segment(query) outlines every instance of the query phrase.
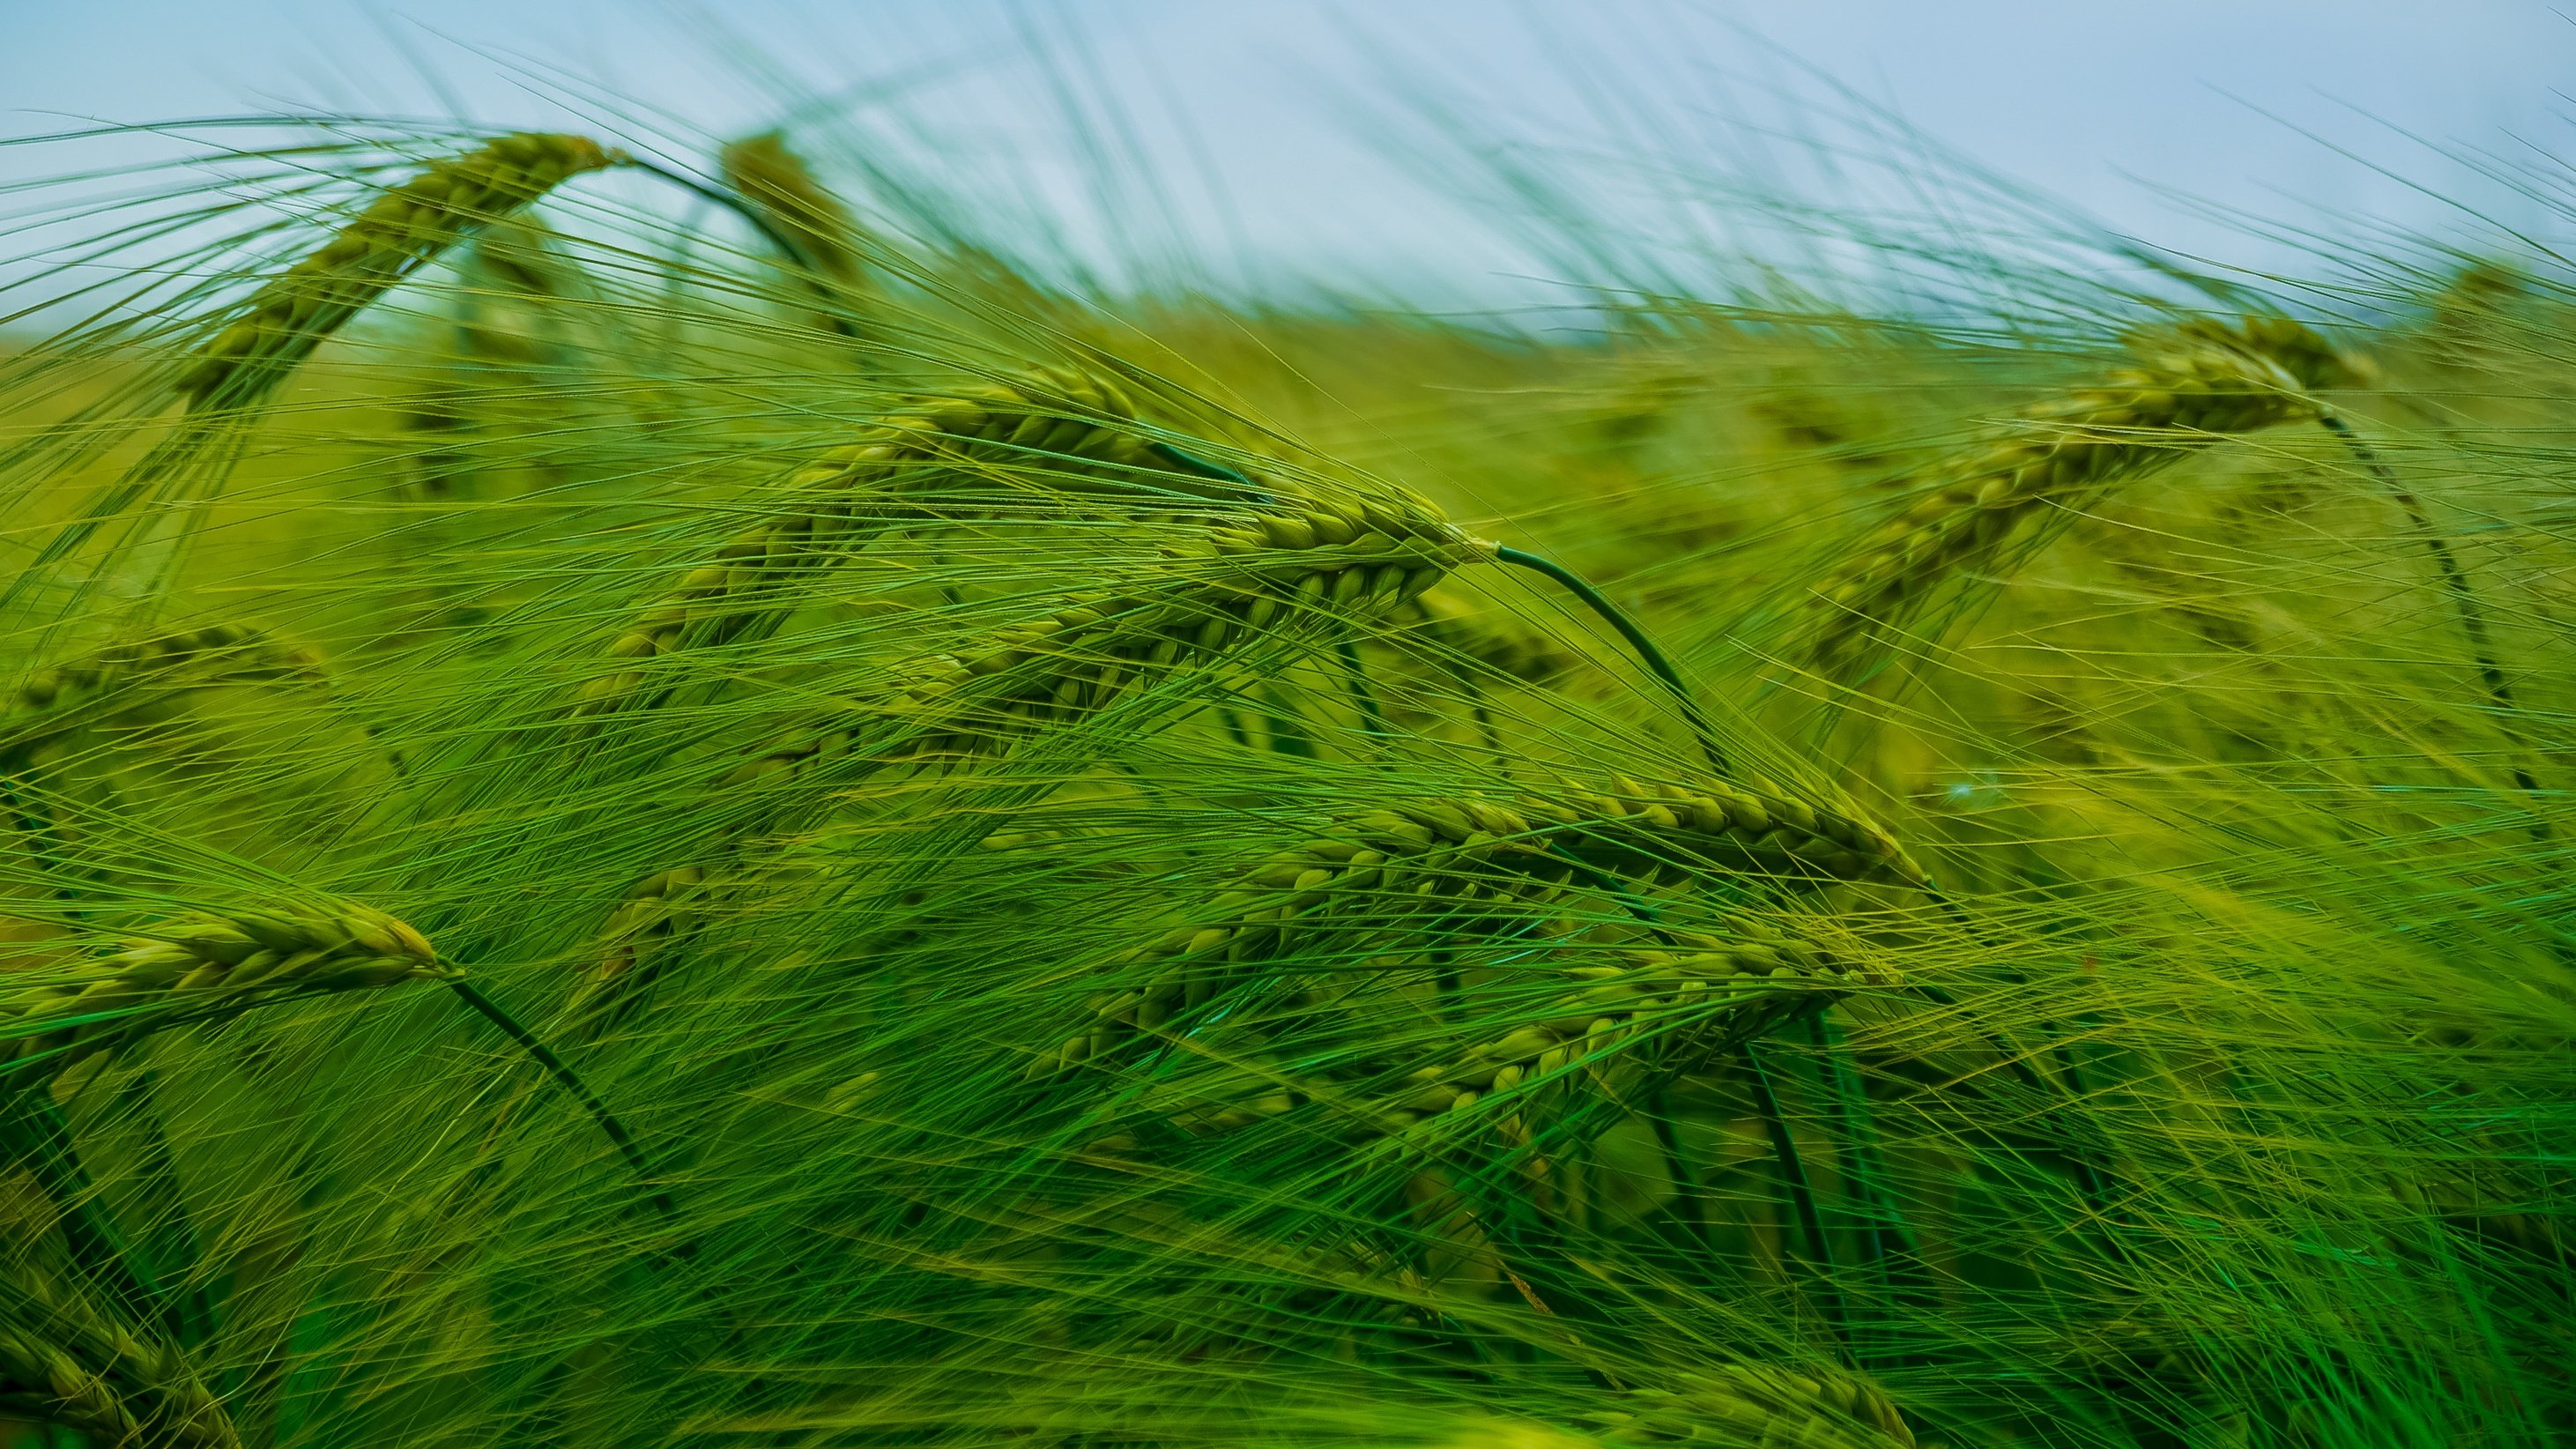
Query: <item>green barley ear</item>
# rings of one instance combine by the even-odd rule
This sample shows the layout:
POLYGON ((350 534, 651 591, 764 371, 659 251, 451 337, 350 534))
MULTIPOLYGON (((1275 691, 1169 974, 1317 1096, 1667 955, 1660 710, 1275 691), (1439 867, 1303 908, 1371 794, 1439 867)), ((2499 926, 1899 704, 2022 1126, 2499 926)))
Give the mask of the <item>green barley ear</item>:
POLYGON ((725 182, 767 217, 777 232, 795 242, 806 266, 845 289, 865 282, 864 265, 854 244, 856 225, 847 208, 817 181, 802 158, 787 146, 783 134, 773 131, 727 143, 719 158, 725 182))
POLYGON ((2303 326, 2266 319, 2237 326, 2201 321, 2131 337, 2138 361, 2095 384, 2032 404, 1984 444, 1941 465, 1905 511, 1876 530, 1814 588, 1807 648, 1817 661, 1845 664, 1864 641, 1905 626, 1947 582, 1993 563, 2023 526, 2050 511, 2074 506, 2230 436, 2320 415, 2309 390, 2354 376, 2354 365, 2303 326))
POLYGON ((242 407, 271 393, 288 372, 352 317, 424 263, 449 248, 477 226, 500 220, 534 202, 571 177, 618 164, 622 156, 581 135, 523 133, 503 137, 462 156, 439 163, 381 195, 322 247, 259 289, 230 324, 200 349, 178 384, 192 409, 242 407))
POLYGON ((183 916, 160 923, 60 977, 41 975, 0 995, 0 1074, 96 1072, 109 1054, 135 1045, 170 1025, 220 1020, 266 1003, 313 993, 384 987, 452 976, 420 933, 398 919, 353 903, 183 916))
POLYGON ((127 1328, 22 1257, 14 1246, 0 1258, 0 1412, 18 1420, 61 1426, 97 1445, 166 1445, 173 1449, 239 1449, 240 1439, 220 1402, 180 1350, 127 1328))

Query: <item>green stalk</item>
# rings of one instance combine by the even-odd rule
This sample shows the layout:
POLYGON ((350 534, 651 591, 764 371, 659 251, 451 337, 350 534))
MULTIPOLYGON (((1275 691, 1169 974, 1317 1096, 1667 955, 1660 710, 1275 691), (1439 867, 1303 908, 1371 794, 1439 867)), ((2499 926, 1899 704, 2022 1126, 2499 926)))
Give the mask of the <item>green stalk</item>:
MULTIPOLYGON (((2497 660, 2480 604, 2469 576, 2445 537, 2434 526, 2424 506, 2350 424, 2337 414, 2321 413, 2319 423, 2335 435, 2407 515, 2409 522, 2431 555, 2489 697, 2508 720, 2518 709, 2508 679, 2497 660)), ((2527 767, 2517 762, 2510 771, 2515 785, 2527 795, 2538 797, 2541 788, 2527 767)), ((2553 834, 2544 818, 2535 824, 2535 833, 2545 840, 2553 834)))
POLYGON ((1865 1085, 1848 1066, 1840 1034, 1832 1022, 1830 1007, 1808 1014, 1807 1026, 1844 1150, 1843 1179, 1852 1208, 1862 1223, 1861 1242, 1883 1300, 1894 1301, 1897 1255, 1907 1248, 1907 1235, 1895 1194, 1886 1186, 1886 1173, 1878 1159, 1877 1136, 1865 1085))
POLYGON ((1538 555, 1505 546, 1496 548, 1496 561, 1540 572, 1569 590, 1616 630, 1671 695, 1698 738, 1710 767, 1722 775, 1728 768, 1713 732, 1677 671, 1650 638, 1624 612, 1579 575, 1538 555))
MULTIPOLYGON (((511 1015, 460 976, 450 976, 446 983, 461 1000, 508 1036, 584 1108, 638 1176, 647 1185, 653 1181, 653 1169, 628 1131, 603 1103, 555 1052, 511 1015)), ((677 1207, 662 1188, 649 1188, 651 1202, 667 1219, 677 1222, 677 1207)))
POLYGON ((1841 1357, 1850 1362, 1848 1311, 1833 1276, 1833 1257, 1810 1182, 1761 1057, 1758 1040, 1745 1042, 1744 1054, 1753 1105, 1764 1123, 1782 1180, 1809 1251, 1803 1254, 1791 1250, 1792 1257, 1816 1285, 1820 1306, 1841 1357))

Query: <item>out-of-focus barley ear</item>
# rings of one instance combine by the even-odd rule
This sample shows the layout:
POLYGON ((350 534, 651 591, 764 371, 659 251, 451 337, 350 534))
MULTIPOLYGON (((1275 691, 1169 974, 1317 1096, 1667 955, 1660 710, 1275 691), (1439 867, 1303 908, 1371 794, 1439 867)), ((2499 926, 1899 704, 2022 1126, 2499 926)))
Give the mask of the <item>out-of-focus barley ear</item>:
POLYGON ((1424 640, 1465 663, 1531 685, 1546 685, 1578 666, 1577 657, 1537 629, 1496 610, 1476 611, 1442 591, 1432 590, 1398 612, 1392 620, 1404 634, 1424 640))
POLYGON ((724 181, 769 219, 772 229, 796 243, 802 263, 848 296, 864 287, 868 276, 856 245, 857 227, 847 207, 817 180, 801 156, 787 146, 783 133, 772 131, 730 142, 721 151, 720 166, 724 181))
POLYGON ((256 291, 226 328, 199 348, 177 384, 192 410, 243 408, 269 395, 292 369, 359 311, 478 226, 512 215, 572 177, 618 164, 626 158, 583 136, 523 133, 498 138, 474 151, 440 162, 383 193, 323 246, 256 291))
POLYGON ((381 739, 373 722, 346 711, 317 652, 251 625, 224 623, 119 642, 65 662, 41 667, 25 675, 0 700, 0 767, 25 768, 61 751, 65 739, 84 729, 164 718, 191 689, 243 684, 299 684, 319 692, 323 701, 379 745, 388 768, 400 775, 404 761, 381 739))
POLYGON ((1950 580, 1991 563, 2026 521, 2154 471, 2225 437, 2320 415, 2311 389, 2341 382, 2358 366, 2309 329, 2282 319, 2256 319, 2235 325, 2201 319, 2130 338, 2140 361, 2099 383, 2033 404, 2009 427, 1938 468, 1906 510, 1876 531, 1813 588, 1814 612, 1805 647, 1818 663, 1846 665, 1864 641, 1903 626, 1950 580))
POLYGON ((97 1446, 167 1446, 171 1449, 239 1449, 240 1440, 222 1405, 179 1349, 118 1323, 67 1285, 51 1281, 35 1262, 14 1249, 0 1256, 0 1412, 73 1430, 97 1446))

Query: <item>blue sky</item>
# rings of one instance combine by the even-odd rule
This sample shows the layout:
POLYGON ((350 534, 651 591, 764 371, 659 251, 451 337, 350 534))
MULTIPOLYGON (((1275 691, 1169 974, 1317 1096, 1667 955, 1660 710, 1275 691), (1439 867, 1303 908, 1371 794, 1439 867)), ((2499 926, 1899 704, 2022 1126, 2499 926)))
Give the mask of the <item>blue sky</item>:
MULTIPOLYGON (((2546 207, 2467 174, 2454 157, 2481 150, 2524 166, 2576 148, 2557 87, 2576 78, 2576 23, 2546 4, 2160 0, 2155 6, 1810 0, 1770 5, 1613 0, 1525 3, 1072 0, 646 5, 590 0, 438 0, 437 4, 0 0, 0 132, 33 135, 76 117, 136 122, 302 106, 607 129, 585 91, 627 98, 665 133, 733 134, 774 122, 791 94, 861 96, 846 145, 918 146, 897 120, 919 121, 949 154, 936 169, 1011 204, 1076 250, 1167 248, 1254 273, 1518 278, 1558 265, 1458 198, 1481 173, 1434 144, 1405 102, 1439 96, 1469 137, 1591 154, 1596 177, 1655 153, 1651 180, 1700 190, 1721 175, 1812 195, 1943 208, 1944 169, 1906 154, 1931 142, 2080 208, 2120 231, 2222 261, 2297 270, 2295 250, 2204 211, 2236 209, 2349 236, 2362 221, 2421 231, 2471 227, 2462 200, 2506 223, 2547 228, 2546 207), (1870 106, 1902 120, 1863 176, 1818 165, 1812 147, 1850 141, 1849 115, 1870 106), (1155 184, 1103 190, 1077 162, 1071 113, 1087 116, 1092 142, 1155 184)), ((1664 223, 1632 187, 1594 197, 1611 232, 1653 233, 1664 223)), ((52 147, 0 149, 0 183, 64 168, 52 147)))

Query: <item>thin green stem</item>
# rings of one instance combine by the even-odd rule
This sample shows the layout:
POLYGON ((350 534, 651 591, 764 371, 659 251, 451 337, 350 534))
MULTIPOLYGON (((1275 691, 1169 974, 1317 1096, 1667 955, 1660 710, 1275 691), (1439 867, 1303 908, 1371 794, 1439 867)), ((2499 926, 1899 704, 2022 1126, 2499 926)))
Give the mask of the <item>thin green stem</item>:
POLYGON ((1816 1287, 1822 1311, 1840 1354, 1850 1360, 1848 1312, 1833 1276, 1833 1258, 1809 1177, 1761 1056, 1758 1041, 1746 1041, 1743 1051, 1753 1107, 1762 1119, 1807 1252, 1803 1254, 1792 1253, 1816 1287))
POLYGON ((1346 633, 1335 640, 1335 650, 1344 670, 1346 683, 1365 730, 1378 744, 1385 744, 1391 739, 1391 733, 1374 693, 1368 683, 1362 659, 1355 643, 1346 633))
MULTIPOLYGON (((2449 595, 2487 694, 2508 720, 2518 709, 2507 677, 2498 662, 2480 603, 2468 575, 2446 538, 2435 527, 2422 503, 2346 420, 2331 412, 2320 414, 2319 422, 2339 439, 2405 513, 2433 559, 2444 588, 2449 595)), ((2514 784, 2528 795, 2538 796, 2541 787, 2528 769, 2518 761, 2510 768, 2514 784)), ((2550 838, 2548 823, 2542 819, 2535 829, 2544 838, 2550 838)))
POLYGON ((1806 1025, 1833 1110, 1844 1158, 1843 1175, 1847 1198, 1862 1224, 1861 1244, 1883 1301, 1892 1302, 1896 1294, 1896 1256, 1906 1248, 1906 1235, 1899 1207, 1878 1154, 1877 1135, 1864 1081, 1849 1066, 1829 1007, 1809 1014, 1806 1025))
MULTIPOLYGON (((650 1185, 653 1177, 652 1167, 622 1123, 555 1052, 496 1003, 460 977, 448 977, 447 984, 462 1001, 501 1030, 581 1104, 640 1178, 650 1185)), ((665 1217, 677 1221, 677 1207, 661 1188, 650 1188, 651 1200, 665 1217)))
POLYGON ((1669 692, 1697 736, 1710 767, 1723 775, 1728 767, 1713 732, 1677 671, 1653 641, 1621 610, 1581 576, 1541 556, 1506 546, 1496 548, 1497 561, 1540 572, 1569 590, 1616 630, 1669 692))

